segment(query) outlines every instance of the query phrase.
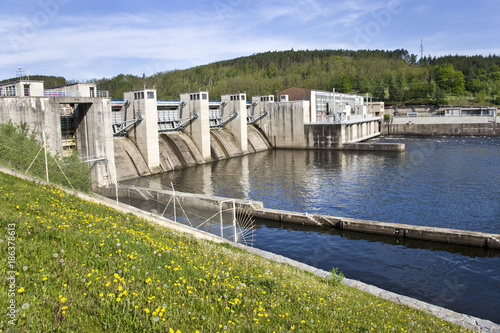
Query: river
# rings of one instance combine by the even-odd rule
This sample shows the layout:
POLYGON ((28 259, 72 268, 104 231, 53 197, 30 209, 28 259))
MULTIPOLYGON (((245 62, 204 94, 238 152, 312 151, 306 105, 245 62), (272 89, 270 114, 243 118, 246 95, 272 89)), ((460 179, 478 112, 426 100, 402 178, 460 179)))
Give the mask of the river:
MULTIPOLYGON (((500 138, 473 137, 413 138, 387 137, 375 141, 406 143, 406 152, 377 152, 278 150, 240 157, 126 182, 140 186, 160 185, 168 189, 172 182, 177 190, 234 198, 262 201, 265 207, 363 219, 496 233, 500 234, 500 138)), ((306 228, 257 220, 254 236, 255 247, 289 257, 326 270, 336 267, 347 277, 457 311, 500 323, 500 251, 495 251, 350 233, 329 229, 306 228)))

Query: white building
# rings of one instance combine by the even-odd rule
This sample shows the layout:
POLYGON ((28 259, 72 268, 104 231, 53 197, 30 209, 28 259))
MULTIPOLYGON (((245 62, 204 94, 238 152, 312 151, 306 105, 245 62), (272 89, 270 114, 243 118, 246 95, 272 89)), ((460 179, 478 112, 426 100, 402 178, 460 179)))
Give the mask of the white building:
POLYGON ((27 97, 28 96, 44 96, 44 83, 45 82, 41 81, 19 80, 16 81, 0 84, 0 96, 19 96, 19 97, 23 96, 27 97))

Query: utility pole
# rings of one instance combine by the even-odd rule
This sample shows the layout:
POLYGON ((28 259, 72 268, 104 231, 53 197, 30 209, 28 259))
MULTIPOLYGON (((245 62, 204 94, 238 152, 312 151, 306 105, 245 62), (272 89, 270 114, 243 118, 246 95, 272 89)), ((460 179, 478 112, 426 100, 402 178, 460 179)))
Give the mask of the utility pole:
POLYGON ((421 39, 421 44, 420 48, 421 52, 421 58, 419 59, 423 59, 424 48, 423 43, 423 39, 421 39))

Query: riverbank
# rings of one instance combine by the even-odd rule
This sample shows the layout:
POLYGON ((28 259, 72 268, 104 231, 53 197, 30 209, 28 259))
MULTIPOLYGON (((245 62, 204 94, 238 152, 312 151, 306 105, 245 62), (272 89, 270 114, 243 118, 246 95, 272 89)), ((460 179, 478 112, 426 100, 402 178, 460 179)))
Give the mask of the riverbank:
MULTIPOLYGON (((14 295, 10 297, 5 284, 1 290, 2 299, 15 303, 14 322, 19 331, 65 330, 77 326, 83 330, 108 329, 126 331, 160 331, 172 329, 182 331, 240 331, 247 328, 253 331, 317 331, 400 330, 457 331, 461 328, 424 313, 371 296, 330 279, 315 276, 287 264, 271 262, 226 245, 218 245, 216 239, 210 241, 187 236, 171 229, 161 228, 151 222, 171 223, 165 219, 149 218, 145 221, 143 213, 130 214, 134 209, 124 208, 129 213, 122 213, 111 208, 112 203, 45 185, 39 185, 1 173, 0 198, 3 210, 0 219, 3 230, 14 229, 15 253, 10 258, 19 274, 14 276, 14 295)), ((8 267, 7 256, 2 256, 1 266, 8 267)), ((12 328, 5 320, 1 329, 12 328)))

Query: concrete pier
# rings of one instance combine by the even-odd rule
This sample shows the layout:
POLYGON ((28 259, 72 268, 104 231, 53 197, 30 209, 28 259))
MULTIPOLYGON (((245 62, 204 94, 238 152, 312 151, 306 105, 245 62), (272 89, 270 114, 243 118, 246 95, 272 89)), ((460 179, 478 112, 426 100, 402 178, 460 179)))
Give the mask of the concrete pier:
POLYGON ((223 117, 227 117, 233 114, 236 114, 236 118, 227 123, 225 127, 234 137, 239 145, 243 154, 249 153, 248 152, 247 114, 246 101, 246 94, 242 93, 226 95, 221 96, 221 102, 226 104, 224 108, 224 112, 223 117))
POLYGON ((130 106, 127 110, 127 119, 140 119, 128 134, 128 138, 135 144, 141 153, 151 173, 157 173, 161 171, 160 167, 158 133, 157 111, 156 98, 156 89, 144 89, 124 93, 124 98, 130 102, 130 106))
MULTIPOLYGON (((209 113, 209 96, 207 91, 199 91, 197 92, 181 94, 180 97, 181 100, 187 104, 182 111, 188 113, 189 117, 197 114, 197 118, 188 125, 184 131, 189 136, 191 137, 201 154, 203 158, 207 161, 211 160, 210 134, 209 113)), ((186 117, 188 115, 182 115, 182 117, 186 117)))
MULTIPOLYGON (((268 209, 260 202, 235 199, 236 205, 244 209, 255 218, 293 224, 321 227, 331 227, 356 232, 436 242, 494 249, 500 249, 500 234, 486 233, 443 228, 410 225, 331 216, 316 214, 301 213, 274 209, 268 209)), ((119 186, 118 196, 140 199, 154 198, 159 202, 169 202, 173 195, 173 191, 144 188, 131 186, 119 186)), ((219 203, 227 200, 227 198, 208 196, 197 194, 175 192, 177 196, 182 199, 183 204, 201 208, 205 207, 208 209, 218 207, 219 203)), ((114 187, 106 189, 99 189, 98 193, 114 198, 115 192, 114 187)))

